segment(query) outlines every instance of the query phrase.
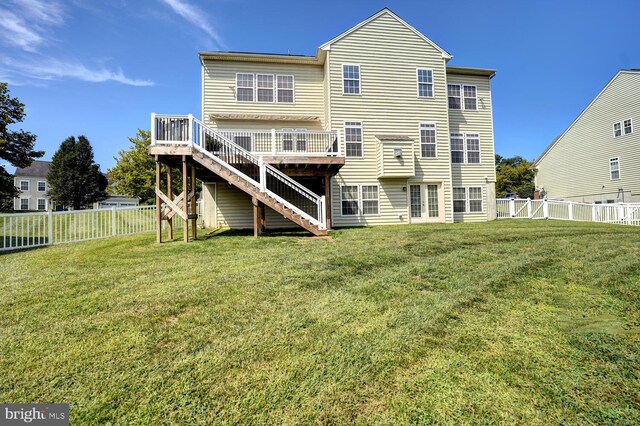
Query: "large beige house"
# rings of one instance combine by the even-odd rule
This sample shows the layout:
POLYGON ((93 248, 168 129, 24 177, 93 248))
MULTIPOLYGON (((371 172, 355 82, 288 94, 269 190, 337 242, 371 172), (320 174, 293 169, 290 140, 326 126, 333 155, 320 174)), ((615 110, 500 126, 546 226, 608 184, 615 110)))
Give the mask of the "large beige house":
POLYGON ((599 203, 640 202, 640 134, 634 126, 640 121, 640 70, 621 70, 616 74, 570 126, 557 138, 551 144, 533 164, 537 171, 535 180, 537 190, 547 198, 599 203))
MULTIPOLYGON (((236 173, 225 165, 221 173, 206 165, 203 158, 210 155, 213 167, 220 167, 223 149, 245 149, 258 158, 242 160, 267 163, 308 189, 322 210, 318 215, 304 216, 321 229, 344 226, 485 221, 495 217, 495 179, 491 84, 495 70, 449 66, 450 54, 386 8, 319 47, 315 56, 220 52, 199 52, 202 69, 202 120, 199 124, 191 141, 203 147, 193 159, 203 183, 203 211, 205 224, 212 227, 251 228, 255 223, 252 205, 264 203, 267 207, 263 220, 270 227, 290 226, 297 219, 270 204, 270 197, 259 198, 264 191, 257 181, 238 185, 236 173)), ((181 138, 170 129, 182 129, 179 116, 153 116, 153 146, 181 138)), ((167 154, 169 148, 157 149, 152 154, 167 154)), ((281 189, 279 200, 285 202, 287 198, 281 189)))

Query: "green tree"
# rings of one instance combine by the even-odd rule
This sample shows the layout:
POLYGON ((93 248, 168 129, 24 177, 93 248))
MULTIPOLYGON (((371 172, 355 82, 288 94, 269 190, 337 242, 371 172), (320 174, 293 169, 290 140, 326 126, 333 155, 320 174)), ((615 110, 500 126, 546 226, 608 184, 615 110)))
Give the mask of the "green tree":
POLYGON ((47 179, 49 186, 48 194, 55 203, 70 206, 75 210, 90 206, 92 203, 106 199, 108 195, 105 191, 107 184, 107 178, 99 171, 99 165, 94 162, 93 150, 86 136, 79 136, 77 140, 72 136, 62 142, 52 159, 47 179))
POLYGON ((532 198, 534 193, 535 187, 534 180, 535 172, 532 167, 533 163, 519 156, 505 158, 497 154, 495 158, 497 179, 496 182, 496 195, 499 197, 509 193, 516 193, 523 198, 532 198))
POLYGON ((0 210, 11 210, 13 207, 13 198, 19 194, 19 189, 14 186, 13 182, 13 178, 5 169, 6 161, 14 166, 23 168, 30 166, 33 160, 44 155, 44 151, 35 151, 34 147, 36 136, 23 130, 12 131, 7 128, 11 125, 23 121, 25 116, 24 109, 24 105, 16 98, 11 98, 9 92, 7 83, 0 82, 0 210))

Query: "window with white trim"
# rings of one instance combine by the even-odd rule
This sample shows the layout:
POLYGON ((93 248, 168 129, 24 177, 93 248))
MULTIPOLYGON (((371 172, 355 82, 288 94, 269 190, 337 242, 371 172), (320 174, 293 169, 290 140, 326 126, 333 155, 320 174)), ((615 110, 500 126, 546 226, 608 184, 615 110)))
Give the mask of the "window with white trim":
POLYGON ((362 185, 361 189, 362 209, 362 215, 377 215, 379 212, 379 199, 378 194, 379 190, 378 185, 362 185))
POLYGON ((417 77, 418 93, 418 97, 433 97, 433 71, 430 69, 417 69, 417 77))
POLYGON ((20 209, 23 210, 29 210, 29 199, 27 198, 21 198, 20 201, 20 209))
POLYGON ((37 187, 39 192, 45 192, 46 190, 46 181, 38 181, 37 183, 37 187))
POLYGON ((632 120, 630 119, 623 121, 623 131, 625 135, 628 134, 632 133, 633 129, 632 128, 632 120))
POLYGON ((450 133, 451 157, 451 162, 455 164, 455 163, 460 164, 464 163, 464 133, 450 133))
POLYGON ((294 79, 293 75, 279 75, 276 77, 277 81, 277 103, 294 103, 294 79))
POLYGON ((343 94, 360 94, 360 65, 351 65, 343 64, 343 94))
POLYGON ((241 147, 246 150, 250 151, 254 150, 252 148, 252 136, 250 135, 234 135, 233 140, 234 138, 233 142, 241 147))
POLYGON ((46 199, 38 198, 37 201, 37 209, 40 210, 46 210, 46 199))
POLYGON ((257 102, 273 102, 274 98, 274 76, 270 74, 256 74, 257 94, 257 102))
POLYGON ((619 158, 615 157, 617 158, 612 158, 609 160, 610 174, 610 179, 612 180, 616 180, 620 179, 620 169, 619 158))
POLYGON ((254 75, 246 73, 237 73, 236 76, 236 97, 237 101, 250 102, 254 102, 254 75))
POLYGON ((458 84, 447 84, 448 99, 448 103, 449 109, 462 109, 461 98, 461 86, 458 84))
POLYGON ((468 85, 463 85, 464 110, 477 110, 477 90, 476 86, 468 85))
POLYGON ((27 180, 21 180, 20 183, 20 190, 23 191, 29 191, 29 181, 27 180))
POLYGON ((344 216, 353 216, 357 215, 359 210, 358 203, 358 185, 345 185, 341 187, 341 214, 344 216))
POLYGON ((421 158, 437 158, 436 130, 436 125, 432 123, 420 123, 420 130, 421 152, 421 158))
POLYGON ((466 133, 465 136, 466 143, 467 163, 472 164, 480 164, 480 145, 479 134, 475 133, 466 133))
POLYGON ((463 187, 457 187, 459 188, 453 187, 453 201, 454 213, 466 213, 466 189, 463 187))
POLYGON ((340 190, 341 194, 341 213, 343 216, 370 215, 378 215, 380 210, 379 193, 379 185, 342 185, 340 190))
POLYGON ((614 137, 618 137, 622 135, 621 123, 619 121, 618 123, 614 123, 613 127, 614 133, 614 137))
POLYGON ((351 121, 349 122, 345 122, 344 126, 345 146, 345 157, 363 157, 363 143, 362 126, 362 122, 351 121))
POLYGON ((468 187, 468 204, 469 208, 468 211, 473 213, 474 212, 483 212, 482 205, 482 187, 468 187))

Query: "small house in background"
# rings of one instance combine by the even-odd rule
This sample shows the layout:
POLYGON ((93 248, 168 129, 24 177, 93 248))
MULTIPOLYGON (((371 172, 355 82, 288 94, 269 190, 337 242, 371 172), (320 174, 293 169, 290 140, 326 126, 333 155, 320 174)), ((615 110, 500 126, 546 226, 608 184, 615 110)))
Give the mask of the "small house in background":
POLYGON ((640 121, 640 70, 620 70, 570 126, 557 138, 550 145, 534 163, 534 167, 537 171, 535 181, 537 191, 546 198, 601 203, 640 202, 640 134, 635 127, 640 121))
MULTIPOLYGON (((34 160, 30 166, 25 168, 17 168, 14 175, 14 185, 20 189, 20 194, 14 200, 14 210, 29 210, 33 211, 38 210, 43 211, 50 210, 63 210, 63 206, 56 206, 50 200, 48 193, 49 187, 46 179, 51 162, 38 160, 34 160)), ((111 194, 107 199, 93 204, 92 208, 95 209, 117 207, 131 207, 139 205, 140 198, 130 198, 123 195, 111 194)))

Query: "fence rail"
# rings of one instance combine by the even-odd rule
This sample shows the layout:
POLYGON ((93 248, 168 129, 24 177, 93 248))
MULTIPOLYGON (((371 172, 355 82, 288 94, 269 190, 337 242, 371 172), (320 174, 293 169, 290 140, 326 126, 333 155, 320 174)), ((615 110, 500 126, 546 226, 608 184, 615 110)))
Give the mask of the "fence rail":
POLYGON ((585 203, 557 200, 503 199, 497 199, 497 219, 550 219, 607 223, 640 226, 640 203, 627 203, 605 204, 585 203))
MULTIPOLYGON (((19 249, 81 241, 153 231, 155 226, 155 206, 138 206, 117 208, 73 211, 20 213, 12 214, 0 214, 0 251, 19 249)), ((173 226, 179 227, 183 224, 178 219, 173 226)))

